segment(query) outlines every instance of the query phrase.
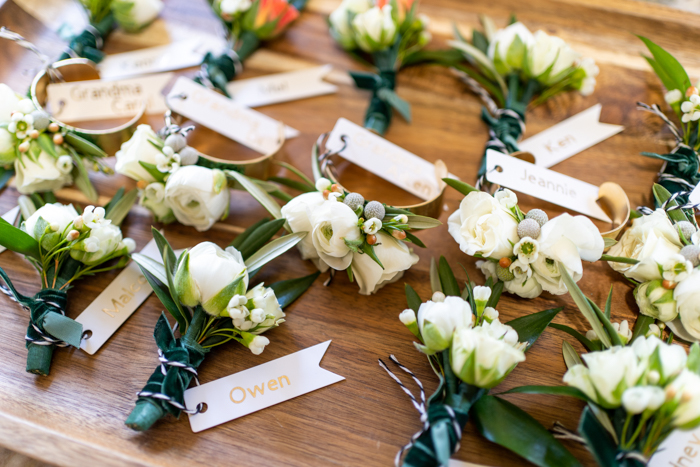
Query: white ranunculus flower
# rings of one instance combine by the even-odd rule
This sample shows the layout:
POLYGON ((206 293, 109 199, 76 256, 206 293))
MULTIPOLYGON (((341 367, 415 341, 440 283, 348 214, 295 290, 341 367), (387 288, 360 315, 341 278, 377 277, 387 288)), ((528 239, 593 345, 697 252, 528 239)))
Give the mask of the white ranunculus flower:
POLYGON ((538 239, 540 251, 547 256, 563 263, 570 269, 581 273, 583 271, 577 268, 581 261, 569 256, 573 252, 568 246, 573 245, 578 252, 576 256, 583 260, 591 262, 599 260, 604 251, 604 241, 599 231, 588 217, 582 216, 573 216, 565 213, 549 221, 542 226, 540 235, 538 239))
POLYGON ((676 301, 678 312, 684 328, 695 338, 700 340, 700 270, 694 269, 691 274, 674 289, 674 297, 676 301))
POLYGON ((542 286, 535 277, 525 278, 517 278, 504 282, 504 288, 507 292, 515 294, 523 298, 536 298, 541 294, 543 290, 542 286))
POLYGON ((376 6, 356 15, 352 22, 352 26, 356 34, 356 41, 358 46, 366 52, 373 52, 385 49, 394 43, 395 37, 397 30, 396 25, 392 16, 392 6, 388 4, 380 8, 376 6))
POLYGON ((231 17, 243 12, 247 11, 252 5, 252 0, 220 0, 219 4, 219 8, 222 14, 231 17))
POLYGON ((470 192, 460 203, 460 208, 448 218, 448 231, 460 246, 461 250, 471 256, 478 254, 496 259, 512 255, 513 245, 519 241, 519 237, 517 233, 517 222, 513 216, 503 208, 495 198, 486 192, 470 192))
POLYGON ((531 77, 540 79, 544 78, 544 84, 551 85, 559 81, 564 74, 573 67, 579 56, 576 52, 571 49, 565 41, 558 37, 549 35, 543 31, 540 30, 535 33, 533 42, 528 51, 528 64, 529 72, 531 77), (550 72, 545 76, 541 76, 548 71, 550 72))
MULTIPOLYGON (((287 221, 293 233, 300 232, 311 232, 313 228, 311 221, 311 213, 325 201, 321 192, 316 191, 302 194, 294 198, 285 204, 281 209, 281 214, 287 221)), ((313 243, 312 236, 309 234, 300 241, 297 245, 303 259, 311 259, 321 272, 325 272, 330 267, 320 257, 313 243)))
POLYGON ((485 260, 478 260, 475 265, 480 269, 482 273, 485 277, 487 279, 491 278, 494 282, 498 280, 497 271, 497 263, 493 261, 485 260))
POLYGON ((373 247, 376 255, 384 267, 384 270, 371 258, 367 254, 353 253, 351 263, 353 275, 360 288, 360 294, 367 295, 374 293, 384 286, 400 279, 406 270, 418 262, 418 256, 412 252, 406 244, 383 232, 377 232, 377 243, 373 247))
MULTIPOLYGON (((544 290, 555 295, 562 295, 566 293, 567 289, 556 261, 541 254, 536 261, 531 265, 533 269, 533 276, 544 290)), ((569 273, 574 281, 577 282, 581 279, 583 273, 569 270, 569 273)), ((583 268, 578 269, 582 271, 583 268)))
POLYGON ((127 246, 123 243, 122 233, 119 227, 112 224, 103 223, 91 229, 89 236, 85 238, 71 247, 70 254, 72 258, 86 265, 95 265, 99 264, 109 257, 116 253, 126 254, 128 250, 127 246))
POLYGON ((20 97, 7 85, 3 83, 0 83, 0 123, 9 123, 11 120, 11 114, 17 110, 18 110, 18 104, 20 101, 20 97))
POLYGON ((16 156, 15 148, 16 142, 15 137, 8 131, 4 128, 0 128, 0 166, 4 166, 10 164, 15 160, 16 156))
POLYGON ((638 286, 634 292, 635 299, 641 313, 664 322, 672 321, 678 316, 677 305, 674 296, 674 290, 663 288, 662 281, 657 279, 657 280, 646 282, 638 286))
POLYGON ((139 204, 150 210, 153 214, 156 221, 165 223, 169 223, 175 220, 175 217, 171 208, 165 200, 165 184, 158 182, 153 182, 146 186, 146 187, 141 193, 139 204))
POLYGON ((72 183, 72 178, 70 173, 63 173, 57 165, 57 160, 47 153, 42 150, 36 162, 25 156, 15 160, 14 164, 16 176, 15 183, 18 191, 22 194, 32 194, 36 192, 54 191, 72 183))
POLYGON ((230 197, 225 174, 220 170, 191 165, 180 168, 168 177, 165 187, 165 199, 167 204, 172 210, 178 221, 183 224, 193 226, 200 232, 207 230, 216 222, 226 215, 228 211, 230 197))
POLYGON ((345 240, 352 241, 360 239, 361 234, 358 225, 358 217, 346 204, 335 201, 327 200, 312 210, 310 218, 312 229, 310 234, 313 245, 322 260, 335 270, 344 270, 349 266, 353 258, 352 252, 346 244, 345 240))
POLYGON ((145 124, 140 124, 137 128, 135 132, 129 140, 122 144, 121 149, 115 153, 116 158, 115 171, 120 174, 127 176, 137 181, 142 180, 149 182, 154 182, 156 181, 145 168, 140 165, 139 161, 151 164, 156 165, 158 156, 163 154, 148 140, 159 141, 160 139, 150 126, 145 124))
POLYGON ((518 334, 510 327, 495 320, 491 323, 485 322, 480 326, 473 328, 460 328, 455 332, 451 348, 451 366, 456 375, 464 382, 482 388, 489 389, 502 382, 517 364, 525 360, 525 356, 520 344, 518 344, 518 334))
POLYGON ((497 31, 489 45, 487 52, 487 56, 494 62, 496 69, 501 75, 505 75, 514 70, 520 70, 523 66, 523 60, 526 54, 527 49, 533 44, 534 38, 531 32, 521 22, 517 22, 497 31))
POLYGON ((344 49, 353 49, 356 45, 351 22, 353 17, 358 14, 363 13, 372 8, 372 3, 368 0, 343 0, 340 6, 329 15, 330 30, 333 37, 344 49))
POLYGON ((162 0, 112 0, 112 8, 116 20, 123 29, 130 32, 138 31, 155 20, 164 6, 162 0))
POLYGON ((635 386, 646 369, 646 365, 640 363, 634 350, 630 347, 616 346, 606 350, 586 353, 582 357, 588 368, 590 381, 597 393, 597 403, 606 408, 618 408, 621 404, 622 395, 627 388, 635 386))
POLYGON ((685 368, 681 373, 667 388, 667 393, 674 393, 676 398, 680 403, 673 412, 673 424, 676 428, 687 430, 695 428, 700 422, 700 376, 692 371, 685 368))
POLYGON ((576 364, 567 370, 563 378, 563 382, 568 385, 577 388, 594 401, 599 400, 595 389, 591 381, 589 369, 584 364, 576 364))
POLYGON ((40 217, 44 219, 48 224, 57 228, 57 232, 63 232, 67 226, 71 224, 78 215, 78 213, 72 205, 64 205, 60 203, 46 204, 37 210, 28 218, 23 222, 22 227, 28 234, 38 240, 41 234, 37 236, 34 231, 37 222, 40 217))
POLYGON ((473 321, 473 314, 469 303, 460 297, 448 296, 441 302, 428 301, 420 305, 417 316, 419 329, 425 345, 432 354, 446 349, 450 346, 454 332, 458 329, 471 326, 473 321))
POLYGON ((671 255, 679 253, 682 245, 676 229, 669 220, 665 210, 658 209, 651 214, 634 219, 632 223, 632 227, 623 234, 618 243, 611 247, 607 254, 611 256, 625 257, 641 261, 635 265, 611 262, 608 264, 615 270, 630 278, 643 282, 661 278, 657 263, 663 262, 671 255))
POLYGON ((215 244, 210 242, 203 242, 189 250, 187 259, 180 262, 174 278, 176 295, 184 305, 192 307, 201 304, 206 312, 217 317, 226 309, 232 296, 244 294, 248 287, 248 273, 243 259, 239 251, 232 247, 228 247, 225 251, 215 244), (234 282, 240 277, 242 279, 233 287, 234 282))

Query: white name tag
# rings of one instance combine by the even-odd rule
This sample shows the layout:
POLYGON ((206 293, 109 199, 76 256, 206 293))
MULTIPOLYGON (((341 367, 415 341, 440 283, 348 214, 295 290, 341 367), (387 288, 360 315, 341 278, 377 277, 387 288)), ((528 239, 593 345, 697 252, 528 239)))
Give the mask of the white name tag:
POLYGON ((700 203, 700 185, 697 185, 691 192, 688 199, 692 204, 700 203))
POLYGON ((199 35, 190 39, 178 41, 167 45, 152 47, 106 56, 98 66, 102 79, 111 79, 156 73, 197 66, 201 64, 204 56, 207 52, 220 50, 224 44, 223 40, 204 35, 199 35))
POLYGON ((234 80, 227 85, 227 91, 238 103, 250 107, 256 107, 333 93, 337 92, 337 87, 329 83, 323 81, 323 77, 327 75, 332 69, 331 64, 318 67, 283 73, 278 73, 261 77, 241 80, 234 80))
POLYGON ((342 135, 346 137, 347 146, 339 155, 345 159, 381 177, 395 185, 422 199, 427 200, 431 199, 438 195, 440 189, 436 177, 434 165, 414 154, 355 124, 344 118, 339 118, 326 143, 327 148, 334 151, 340 150, 344 144, 341 140, 342 135))
MULTIPOLYGON (((81 349, 92 355, 96 353, 101 347, 150 295, 152 290, 145 277, 136 263, 131 262, 76 319, 90 335, 81 341, 81 349)), ((140 253, 159 261, 161 260, 155 240, 151 240, 141 251, 140 253)))
POLYGON ((655 454, 648 463, 648 467, 700 467, 700 428, 696 428, 695 430, 687 431, 676 430, 663 442, 655 454))
MULTIPOLYGON (((19 206, 16 206, 16 207, 12 209, 6 213, 1 216, 3 220, 4 220, 12 225, 13 225, 16 220, 18 215, 19 215, 20 210, 19 206)), ((0 253, 5 252, 6 248, 2 246, 0 246, 0 253)))
POLYGON ((486 177, 490 182, 498 184, 519 192, 535 197, 604 221, 611 222, 609 218, 596 202, 598 195, 599 187, 550 170, 493 150, 488 150, 486 155, 487 159, 487 170, 486 177))
POLYGON ((132 117, 137 114, 145 103, 147 114, 163 114, 167 109, 162 91, 172 79, 171 73, 121 80, 95 80, 49 84, 47 88, 49 105, 52 115, 64 122, 96 120, 113 118, 132 117))
POLYGON ((207 407, 205 412, 188 416, 193 432, 199 432, 313 391, 345 379, 345 378, 323 369, 319 365, 331 341, 330 340, 241 372, 186 390, 184 396, 186 406, 193 408, 203 402, 207 407))
POLYGON ((600 123, 601 104, 597 104, 592 107, 549 128, 517 144, 520 150, 529 152, 535 156, 535 165, 543 167, 550 167, 622 131, 624 126, 600 123))
POLYGON ((271 152, 277 147, 284 130, 284 125, 280 122, 240 104, 185 77, 179 77, 167 98, 167 104, 173 111, 263 154, 271 152))

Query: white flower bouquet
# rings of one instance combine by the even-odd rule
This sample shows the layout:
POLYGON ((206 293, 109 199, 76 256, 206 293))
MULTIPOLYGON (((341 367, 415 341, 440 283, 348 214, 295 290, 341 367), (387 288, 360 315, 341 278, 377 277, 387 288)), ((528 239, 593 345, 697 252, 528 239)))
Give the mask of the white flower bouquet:
POLYGON ((627 321, 611 323, 611 290, 604 311, 587 298, 566 273, 567 284, 577 306, 592 328, 585 336, 573 329, 556 323, 550 326, 566 332, 581 342, 589 352, 580 356, 568 342, 563 343, 563 354, 568 370, 562 380, 568 386, 527 386, 516 388, 507 392, 561 395, 576 397, 589 403, 582 414, 576 434, 561 426, 553 430, 561 437, 580 440, 591 452, 600 466, 641 467, 646 465, 663 442, 676 430, 692 430, 700 425, 700 346, 697 342, 691 346, 689 356, 681 345, 672 344, 672 336, 666 343, 660 339, 662 331, 658 326, 644 319, 638 319, 632 331, 627 321))
MULTIPOLYGON (((525 354, 562 308, 547 310, 518 318, 506 324, 501 323, 496 308, 500 295, 491 278, 487 279, 486 286, 477 286, 467 278, 464 289, 460 291, 457 281, 445 258, 441 257, 438 264, 432 263, 430 281, 433 292, 432 300, 423 302, 414 289, 406 283, 406 294, 409 307, 400 314, 399 318, 420 342, 414 345, 427 356, 440 381, 435 393, 425 403, 411 395, 425 425, 397 455, 395 465, 418 467, 434 467, 448 465, 450 456, 459 448, 462 432, 469 418, 473 420, 477 429, 485 438, 502 446, 536 465, 558 467, 580 465, 572 455, 542 426, 532 417, 514 405, 494 395, 489 395, 489 391, 504 381, 517 365, 525 360, 525 354)), ((380 359, 380 364, 398 383, 399 380, 380 359)), ((403 370, 415 377, 392 356, 392 360, 403 370)))
POLYGON ((270 240, 285 222, 279 219, 258 222, 241 234, 224 250, 212 242, 201 243, 177 257, 167 241, 157 230, 153 229, 154 238, 162 254, 162 263, 136 253, 134 258, 166 310, 175 318, 181 336, 176 338, 164 312, 157 322, 154 334, 161 362, 139 394, 137 404, 126 421, 128 427, 143 432, 169 413, 178 418, 181 412, 196 413, 201 407, 187 409, 184 404, 184 393, 206 355, 213 347, 235 341, 246 347, 255 355, 262 353, 269 340, 261 334, 283 323, 285 316, 283 309, 301 295, 313 282, 320 273, 315 273, 305 277, 278 282, 267 287, 262 283, 250 288, 250 281, 260 268, 291 248, 305 237, 305 233, 296 233, 270 240))
POLYGON ((108 156, 104 151, 94 144, 73 132, 60 128, 47 113, 37 108, 31 99, 25 98, 16 93, 7 85, 0 83, 0 189, 14 176, 17 189, 21 194, 29 194, 55 191, 74 182, 90 201, 97 202, 97 194, 88 177, 88 167, 109 174, 113 171, 102 162, 108 156))
POLYGON ((525 214, 519 209, 517 195, 510 190, 502 188, 493 195, 478 190, 462 182, 447 178, 443 180, 465 195, 459 207, 448 219, 448 230, 463 252, 480 260, 477 264, 486 277, 492 279, 499 287, 524 298, 535 298, 545 291, 557 295, 566 294, 567 288, 560 268, 564 267, 576 282, 583 276, 583 261, 596 261, 600 259, 605 247, 605 242, 596 226, 586 216, 572 216, 566 213, 550 220, 544 210, 534 209, 525 214))
POLYGON ((30 322, 25 339, 28 352, 26 371, 44 376, 48 375, 54 348, 70 345, 79 349, 83 333, 82 325, 66 316, 67 292, 75 281, 83 277, 125 266, 136 245, 132 239, 123 237, 119 226, 135 201, 135 191, 124 194, 121 189, 105 208, 87 206, 80 215, 73 206, 56 203, 51 194, 47 196, 53 203, 36 205, 42 198, 34 194, 33 199, 25 198, 20 200, 21 213, 25 219, 19 229, 0 218, 0 245, 12 251, 22 254, 39 272, 41 279, 40 291, 32 297, 21 295, 14 287, 8 275, 0 268, 0 276, 7 286, 1 290, 30 312, 30 322))

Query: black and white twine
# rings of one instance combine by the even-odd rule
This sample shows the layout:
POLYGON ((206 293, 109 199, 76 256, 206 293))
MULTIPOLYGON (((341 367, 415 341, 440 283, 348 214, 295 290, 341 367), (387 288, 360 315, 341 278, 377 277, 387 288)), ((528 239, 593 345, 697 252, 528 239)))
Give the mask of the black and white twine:
MULTIPOLYGON (((43 332, 35 323, 30 323, 35 331, 40 337, 37 339, 33 338, 28 335, 25 335, 25 340, 30 343, 43 346, 50 345, 54 345, 58 347, 67 347, 69 344, 59 339, 53 337, 43 332)), ((21 303, 7 286, 0 284, 0 291, 9 297, 13 301, 21 305, 24 310, 30 311, 30 308, 26 305, 21 303)), ((34 300, 40 301, 54 308, 54 311, 64 316, 65 316, 65 312, 59 305, 54 302, 35 297, 34 300)))
MULTIPOLYGON (((670 198, 665 201, 661 204, 660 208, 667 212, 671 212, 677 210, 685 210, 683 209, 694 210, 700 208, 700 203, 696 203, 688 202, 689 203, 671 205, 671 203, 676 202, 679 197, 683 196, 687 196, 691 193, 687 191, 680 191, 672 194, 670 198)), ((636 209, 640 212, 645 215, 651 215, 654 211, 654 210, 645 206, 641 206, 636 209)))
MULTIPOLYGON (((412 436, 410 441, 400 449, 395 458, 394 466, 399 467, 402 456, 407 451, 413 446, 420 436, 430 429, 430 423, 428 419, 428 415, 424 388, 420 380, 416 377, 414 373, 400 363, 393 354, 388 358, 402 370, 412 377, 419 388, 420 394, 420 402, 402 382, 387 366, 381 359, 378 359, 379 366, 384 369, 409 397, 412 403, 421 416, 422 428, 412 436)), ((451 420, 457 439, 461 439, 461 430, 454 411, 449 405, 443 405, 451 420)), ((453 452, 459 451, 459 442, 457 442, 453 452)))

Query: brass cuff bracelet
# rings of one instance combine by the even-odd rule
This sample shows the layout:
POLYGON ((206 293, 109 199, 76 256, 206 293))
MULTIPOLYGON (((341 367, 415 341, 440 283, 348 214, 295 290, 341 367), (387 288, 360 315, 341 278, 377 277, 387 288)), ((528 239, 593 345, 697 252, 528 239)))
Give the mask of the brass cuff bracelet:
MULTIPOLYGON (((342 188, 342 184, 338 181, 338 176, 335 169, 333 158, 340 155, 345 146, 337 151, 328 150, 325 145, 328 139, 329 133, 324 133, 319 137, 312 150, 312 167, 315 178, 325 177, 342 188)), ((394 207, 407 210, 417 215, 435 218, 438 219, 442 211, 444 193, 447 186, 442 179, 448 176, 448 171, 443 161, 439 160, 434 164, 439 193, 434 197, 426 201, 415 204, 403 206, 392 206, 394 207)))
MULTIPOLYGON (((38 109, 46 111, 44 107, 47 102, 47 89, 49 84, 56 82, 68 82, 92 80, 100 80, 100 74, 94 62, 83 58, 72 58, 53 63, 50 68, 43 69, 36 75, 31 84, 30 91, 31 98, 38 109)), ((137 114, 125 123, 109 129, 97 130, 81 128, 61 122, 55 116, 51 116, 51 120, 56 123, 62 128, 75 133, 93 142, 110 155, 114 155, 124 142, 128 141, 133 134, 146 109, 146 103, 143 102, 137 114)))

